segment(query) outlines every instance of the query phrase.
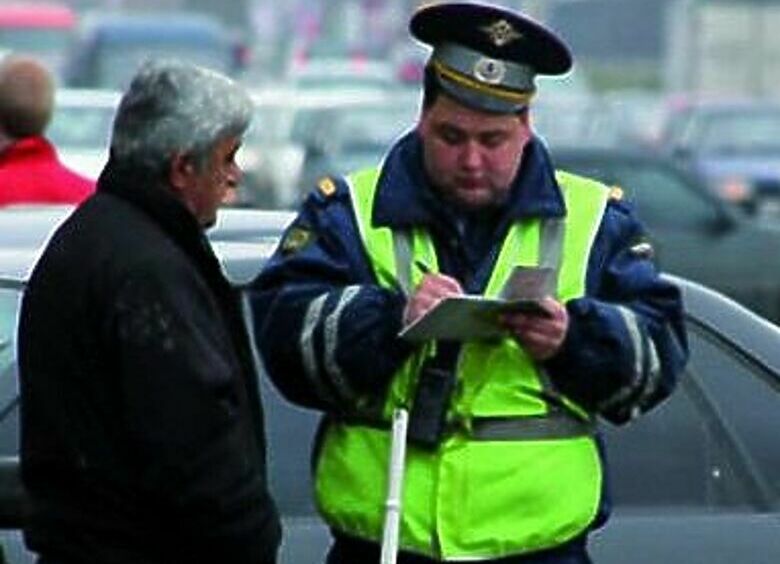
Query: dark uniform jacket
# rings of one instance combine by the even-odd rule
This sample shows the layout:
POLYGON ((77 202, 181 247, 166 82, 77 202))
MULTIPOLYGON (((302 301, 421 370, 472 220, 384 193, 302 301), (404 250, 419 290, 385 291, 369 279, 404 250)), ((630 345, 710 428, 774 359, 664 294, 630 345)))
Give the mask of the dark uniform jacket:
POLYGON ((272 563, 280 538, 280 521, 267 489, 263 420, 256 376, 238 302, 194 216, 166 191, 111 163, 100 178, 98 193, 83 204, 56 232, 35 269, 22 303, 19 344, 22 409, 21 455, 23 480, 31 498, 31 516, 25 531, 26 544, 56 561, 104 563, 272 563))
MULTIPOLYGON (((303 204, 299 214, 253 287, 257 337, 269 375, 283 394, 293 402, 321 410, 333 416, 348 413, 368 398, 383 398, 390 378, 410 353, 411 347, 397 338, 406 299, 403 293, 378 286, 358 233, 348 187, 342 179, 325 179, 303 204), (313 322, 309 305, 324 295, 324 302, 313 322)), ((585 296, 566 303, 571 323, 563 347, 555 357, 543 364, 555 386, 582 406, 619 424, 656 405, 671 393, 688 355, 679 289, 661 278, 646 249, 644 230, 627 202, 610 199, 588 259, 585 296), (636 316, 644 345, 653 339, 661 371, 651 379, 645 367, 636 368, 634 344, 616 304, 626 305, 636 316)), ((373 224, 401 229, 422 225, 432 234, 442 272, 457 278, 467 293, 482 293, 510 223, 524 218, 565 216, 565 205, 545 147, 537 138, 526 146, 521 168, 511 189, 510 202, 494 214, 465 214, 449 208, 434 195, 423 168, 420 138, 411 131, 392 148, 383 164, 374 209, 373 224)))

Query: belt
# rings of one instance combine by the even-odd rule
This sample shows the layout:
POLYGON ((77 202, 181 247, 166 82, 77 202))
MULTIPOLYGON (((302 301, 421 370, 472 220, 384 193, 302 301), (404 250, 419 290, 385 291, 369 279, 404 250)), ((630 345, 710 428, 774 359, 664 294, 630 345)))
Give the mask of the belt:
MULTIPOLYGON (((539 415, 457 418, 446 423, 445 437, 462 434, 476 441, 518 441, 567 439, 595 435, 597 426, 595 420, 585 420, 570 412, 559 409, 554 409, 547 413, 539 415)), ((390 421, 358 416, 348 416, 339 418, 333 418, 333 422, 369 427, 384 430, 390 430, 390 421)))

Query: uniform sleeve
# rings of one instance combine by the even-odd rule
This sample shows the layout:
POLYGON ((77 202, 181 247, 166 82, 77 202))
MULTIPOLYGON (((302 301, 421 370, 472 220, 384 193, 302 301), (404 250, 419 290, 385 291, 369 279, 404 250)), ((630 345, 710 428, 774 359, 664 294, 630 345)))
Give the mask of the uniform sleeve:
POLYGON ((293 403, 335 413, 348 413, 368 403, 381 402, 391 377, 409 353, 408 346, 396 337, 400 327, 406 299, 402 291, 379 287, 367 259, 353 217, 346 188, 341 185, 337 194, 327 197, 315 192, 305 202, 298 216, 285 233, 277 250, 253 285, 252 301, 258 344, 268 374, 282 394, 293 403))
POLYGON ((589 260, 586 284, 586 296, 566 303, 570 319, 569 331, 559 354, 545 364, 555 386, 584 407, 619 425, 654 407, 672 392, 687 360, 688 350, 683 317, 683 306, 680 291, 676 286, 660 277, 653 259, 653 252, 644 230, 628 204, 610 200, 589 260))
POLYGON ((116 293, 109 323, 116 349, 111 351, 121 369, 122 412, 115 414, 128 434, 144 489, 159 500, 160 520, 170 524, 170 536, 180 535, 188 551, 227 556, 234 563, 264 562, 277 548, 269 537, 274 511, 266 493, 262 464, 254 440, 240 362, 236 359, 232 341, 210 291, 192 270, 179 265, 148 264, 134 267, 116 293))

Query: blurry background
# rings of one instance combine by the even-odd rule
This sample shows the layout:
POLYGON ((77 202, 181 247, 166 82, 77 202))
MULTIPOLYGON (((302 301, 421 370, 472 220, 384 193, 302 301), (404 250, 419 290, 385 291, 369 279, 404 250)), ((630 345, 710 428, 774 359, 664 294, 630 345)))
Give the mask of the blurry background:
MULTIPOLYGON (((57 116, 51 134, 69 165, 95 177, 105 159, 105 141, 116 96, 144 58, 166 56, 182 57, 232 74, 252 89, 259 113, 241 156, 247 178, 236 204, 277 208, 294 207, 318 176, 378 162, 390 142, 414 123, 418 107, 419 81, 427 51, 409 38, 405 25, 420 0, 51 0, 47 2, 0 0, 0 51, 30 51, 50 62, 62 86, 57 116)), ((780 111, 773 102, 780 92, 780 33, 780 0, 505 0, 504 4, 521 9, 564 35, 575 53, 576 69, 564 79, 540 79, 533 117, 536 129, 552 148, 632 147, 668 159, 695 177, 714 196, 744 213, 771 218, 777 216, 780 199, 780 111)))

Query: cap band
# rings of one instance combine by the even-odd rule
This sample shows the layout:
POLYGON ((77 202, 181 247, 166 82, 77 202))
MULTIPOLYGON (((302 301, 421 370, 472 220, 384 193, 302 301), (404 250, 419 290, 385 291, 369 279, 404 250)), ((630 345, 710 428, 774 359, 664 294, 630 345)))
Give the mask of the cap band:
POLYGON ((462 74, 446 66, 439 61, 435 60, 431 60, 431 64, 439 76, 474 91, 519 105, 527 105, 533 97, 535 91, 519 92, 481 82, 464 74, 462 74))
POLYGON ((459 44, 444 42, 435 47, 431 56, 431 60, 439 61, 451 69, 476 80, 480 82, 512 90, 527 91, 535 90, 534 78, 536 74, 533 68, 529 65, 501 59, 490 58, 479 52, 459 44))

